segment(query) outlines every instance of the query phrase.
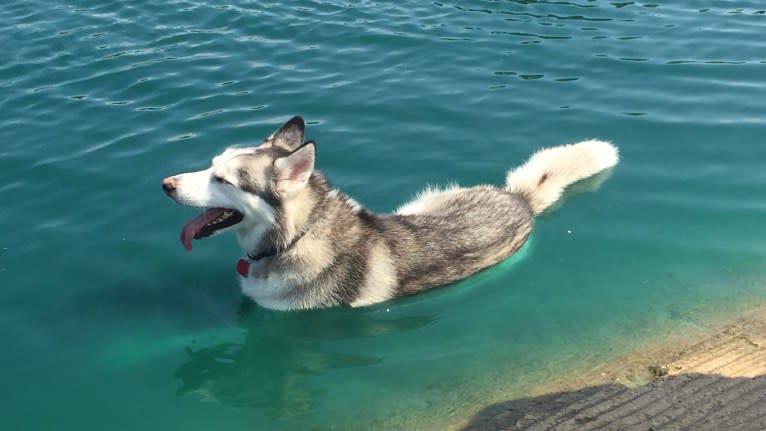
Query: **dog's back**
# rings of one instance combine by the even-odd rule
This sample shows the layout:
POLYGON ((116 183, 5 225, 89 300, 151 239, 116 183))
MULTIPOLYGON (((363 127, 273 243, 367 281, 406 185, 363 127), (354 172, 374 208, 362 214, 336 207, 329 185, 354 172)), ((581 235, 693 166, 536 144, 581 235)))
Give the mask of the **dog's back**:
POLYGON ((591 140, 576 144, 545 149, 533 155, 527 163, 508 173, 505 188, 484 185, 469 188, 449 187, 443 190, 428 189, 412 202, 399 209, 396 216, 387 217, 388 229, 393 245, 391 252, 399 263, 397 294, 412 294, 436 285, 442 285, 462 279, 503 260, 519 250, 527 240, 533 228, 533 217, 548 208, 559 199, 564 189, 571 184, 615 165, 619 159, 616 148, 607 142, 591 140))
POLYGON ((413 294, 432 286, 446 284, 465 278, 506 258, 515 252, 523 245, 530 234, 533 226, 533 214, 528 202, 522 195, 491 186, 478 186, 469 188, 451 188, 441 194, 433 194, 425 199, 430 202, 421 201, 422 206, 406 208, 395 215, 382 217, 392 245, 391 251, 399 265, 398 269, 399 281, 396 292, 400 295, 413 294))

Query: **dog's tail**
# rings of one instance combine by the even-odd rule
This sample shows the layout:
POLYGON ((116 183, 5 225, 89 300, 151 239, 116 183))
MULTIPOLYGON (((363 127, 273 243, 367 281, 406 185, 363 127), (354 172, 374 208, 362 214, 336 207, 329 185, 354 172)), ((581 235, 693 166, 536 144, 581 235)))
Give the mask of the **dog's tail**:
POLYGON ((608 142, 596 140, 589 140, 582 142, 539 150, 524 164, 508 172, 506 179, 506 186, 508 190, 524 195, 528 200, 535 215, 539 214, 559 199, 565 188, 571 184, 614 166, 618 163, 619 157, 618 150, 615 146, 608 142))

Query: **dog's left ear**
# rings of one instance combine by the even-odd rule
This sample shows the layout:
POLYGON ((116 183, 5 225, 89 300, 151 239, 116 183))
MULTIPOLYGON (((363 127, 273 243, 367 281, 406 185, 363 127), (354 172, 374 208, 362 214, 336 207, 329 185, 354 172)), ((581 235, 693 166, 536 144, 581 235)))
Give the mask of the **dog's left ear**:
POLYGON ((305 187, 314 169, 316 148, 314 141, 309 141, 290 154, 286 156, 274 160, 274 180, 276 188, 278 192, 288 194, 299 190, 305 187))
POLYGON ((263 146, 277 146, 285 149, 291 151, 298 149, 304 141, 305 125, 303 118, 299 116, 295 116, 288 121, 277 130, 268 138, 264 141, 263 146))

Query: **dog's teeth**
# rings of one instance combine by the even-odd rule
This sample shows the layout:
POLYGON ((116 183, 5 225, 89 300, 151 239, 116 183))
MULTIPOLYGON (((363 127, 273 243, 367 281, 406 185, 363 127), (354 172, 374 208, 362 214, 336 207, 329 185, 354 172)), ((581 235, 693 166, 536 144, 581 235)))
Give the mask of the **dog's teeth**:
POLYGON ((234 212, 230 210, 226 210, 228 211, 225 211, 220 215, 216 218, 208 223, 207 225, 210 226, 220 223, 230 217, 233 213, 234 212))

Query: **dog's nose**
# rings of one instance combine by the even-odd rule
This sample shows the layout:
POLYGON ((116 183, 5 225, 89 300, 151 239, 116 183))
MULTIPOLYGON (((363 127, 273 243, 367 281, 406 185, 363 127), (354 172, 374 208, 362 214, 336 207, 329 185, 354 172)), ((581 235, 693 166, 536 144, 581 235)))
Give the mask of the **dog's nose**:
POLYGON ((164 191, 168 196, 172 196, 175 193, 176 189, 176 182, 175 177, 167 177, 162 180, 162 186, 164 191))

